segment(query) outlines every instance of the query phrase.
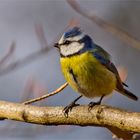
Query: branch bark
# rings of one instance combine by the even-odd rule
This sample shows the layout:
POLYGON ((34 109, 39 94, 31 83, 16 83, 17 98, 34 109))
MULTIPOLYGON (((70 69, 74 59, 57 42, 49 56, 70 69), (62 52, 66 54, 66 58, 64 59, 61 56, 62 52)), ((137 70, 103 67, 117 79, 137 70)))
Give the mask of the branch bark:
POLYGON ((125 110, 118 109, 113 107, 107 106, 102 105, 96 106, 90 111, 88 111, 88 106, 80 106, 73 108, 71 112, 69 114, 68 118, 65 117, 63 111, 63 107, 40 107, 28 105, 25 105, 17 103, 13 103, 4 101, 0 101, 0 118, 1 120, 6 119, 12 120, 21 121, 29 123, 32 123, 44 125, 71 125, 88 126, 92 126, 111 127, 117 128, 123 131, 126 131, 140 133, 140 113, 124 111, 125 110))

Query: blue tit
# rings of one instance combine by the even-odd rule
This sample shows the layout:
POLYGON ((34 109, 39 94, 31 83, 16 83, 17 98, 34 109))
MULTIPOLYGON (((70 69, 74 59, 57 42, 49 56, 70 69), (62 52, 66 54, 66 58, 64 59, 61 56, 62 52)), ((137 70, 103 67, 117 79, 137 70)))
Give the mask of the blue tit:
POLYGON ((57 47, 60 53, 60 62, 63 74, 66 80, 69 84, 76 92, 80 93, 80 96, 76 99, 69 105, 64 108, 65 113, 68 114, 68 113, 72 108, 72 107, 76 105, 75 102, 81 98, 83 96, 87 97, 88 98, 100 97, 100 99, 97 103, 93 102, 90 103, 89 106, 91 108, 96 104, 100 104, 104 96, 111 94, 114 90, 118 91, 118 93, 120 93, 134 100, 138 100, 138 98, 132 93, 123 87, 126 86, 127 88, 127 85, 121 81, 119 74, 115 66, 111 61, 110 54, 98 45, 94 43, 90 36, 86 35, 79 27, 73 27, 73 28, 64 33, 58 43, 55 44, 55 47, 57 47))

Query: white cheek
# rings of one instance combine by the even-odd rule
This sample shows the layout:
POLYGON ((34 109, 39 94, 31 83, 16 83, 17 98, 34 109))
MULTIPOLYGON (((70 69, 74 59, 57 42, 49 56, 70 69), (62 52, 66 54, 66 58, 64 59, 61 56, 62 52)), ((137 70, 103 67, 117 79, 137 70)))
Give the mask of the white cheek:
POLYGON ((69 45, 68 46, 62 45, 60 49, 62 55, 66 56, 74 54, 81 50, 84 46, 83 42, 82 44, 81 44, 77 42, 74 42, 69 45))

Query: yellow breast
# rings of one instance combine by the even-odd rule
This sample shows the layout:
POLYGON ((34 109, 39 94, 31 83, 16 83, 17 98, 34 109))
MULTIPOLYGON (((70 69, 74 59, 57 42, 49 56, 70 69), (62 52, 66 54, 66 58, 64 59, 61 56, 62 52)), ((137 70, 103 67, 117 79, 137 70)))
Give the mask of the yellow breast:
POLYGON ((90 98, 97 97, 110 94, 116 87, 116 79, 115 75, 99 62, 90 52, 87 52, 82 54, 69 57, 64 57, 60 59, 60 61, 62 69, 64 76, 71 87, 78 92, 83 95, 90 98), (70 72, 71 68, 76 78, 76 82, 73 77, 73 76, 70 72))

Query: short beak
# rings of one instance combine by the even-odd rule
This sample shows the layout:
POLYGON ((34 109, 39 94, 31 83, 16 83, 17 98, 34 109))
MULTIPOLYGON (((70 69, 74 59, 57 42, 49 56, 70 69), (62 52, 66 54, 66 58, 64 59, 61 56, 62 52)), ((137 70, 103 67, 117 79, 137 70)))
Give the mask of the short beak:
POLYGON ((59 44, 57 42, 56 44, 55 42, 54 47, 59 48, 59 44))

